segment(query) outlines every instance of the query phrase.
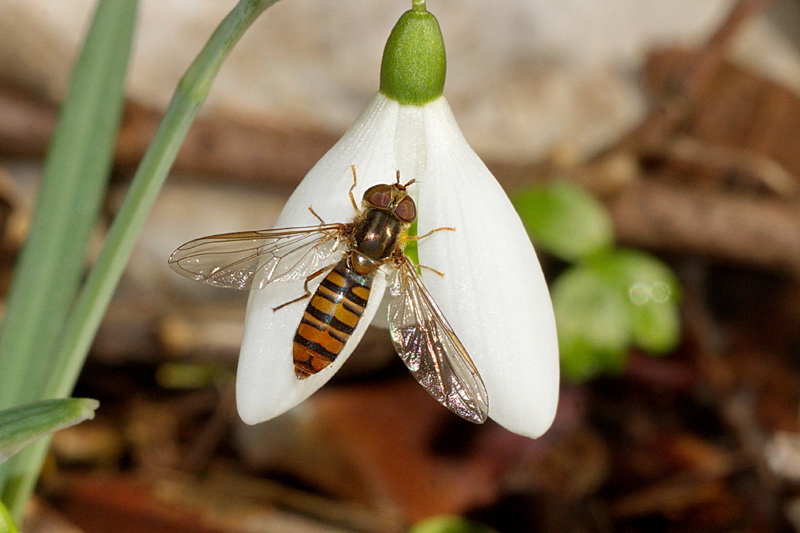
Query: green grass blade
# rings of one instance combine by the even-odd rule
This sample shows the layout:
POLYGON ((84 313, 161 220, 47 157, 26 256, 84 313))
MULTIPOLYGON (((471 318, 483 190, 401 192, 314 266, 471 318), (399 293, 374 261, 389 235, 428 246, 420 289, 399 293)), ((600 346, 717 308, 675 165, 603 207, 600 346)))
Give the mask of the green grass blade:
POLYGON ((133 249, 142 227, 193 119, 207 96, 217 72, 233 46, 257 17, 278 0, 241 0, 220 24, 179 83, 177 90, 137 171, 121 208, 109 232, 106 242, 68 321, 58 360, 60 365, 52 374, 47 389, 49 395, 58 397, 68 395, 71 391, 97 329, 133 249))
MULTIPOLYGON (((70 315, 60 345, 59 356, 54 362, 46 388, 45 397, 60 397, 68 395, 73 387, 95 334, 132 251, 142 227, 192 121, 207 95, 223 61, 244 32, 266 8, 278 0, 240 0, 216 30, 182 79, 159 127, 137 171, 121 208, 110 230, 102 251, 88 278, 70 315)), ((25 456, 25 468, 20 478, 4 490, 3 499, 8 502, 13 515, 17 517, 22 505, 30 494, 47 446, 38 442, 18 454, 11 463, 25 456)))
POLYGON ((78 60, 45 163, 42 184, 32 228, 21 254, 8 296, 6 316, 0 331, 0 409, 39 399, 44 378, 53 366, 50 357, 77 293, 85 266, 87 244, 104 197, 124 95, 123 88, 136 9, 136 0, 105 0, 100 3, 78 60))
MULTIPOLYGON (((0 408, 7 408, 47 398, 45 387, 50 373, 59 366, 54 359, 59 339, 76 297, 85 266, 87 244, 104 196, 124 99, 123 85, 129 58, 137 9, 137 0, 100 0, 74 70, 46 161, 42 185, 31 231, 21 254, 9 294, 5 318, 0 331, 0 408)), ((0 487, 9 510, 17 520, 39 470, 40 458, 31 463, 32 449, 45 449, 46 438, 34 444, 0 467, 0 487), (9 485, 27 487, 23 492, 9 491, 9 485)))
POLYGON ((0 411, 0 463, 4 462, 21 449, 38 438, 94 417, 94 412, 100 403, 96 400, 81 398, 71 398, 67 399, 46 400, 0 411))

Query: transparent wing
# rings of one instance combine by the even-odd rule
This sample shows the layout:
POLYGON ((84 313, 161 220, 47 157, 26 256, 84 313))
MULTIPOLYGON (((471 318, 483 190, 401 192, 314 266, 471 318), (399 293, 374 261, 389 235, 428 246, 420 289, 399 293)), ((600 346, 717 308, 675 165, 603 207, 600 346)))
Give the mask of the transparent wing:
POLYGON ((389 290, 389 323, 392 340, 399 355, 416 379, 436 400, 461 417, 476 423, 483 423, 488 415, 488 396, 483 382, 475 366, 464 347, 423 284, 410 260, 406 257, 396 270, 389 290))
POLYGON ((347 224, 325 224, 316 226, 219 234, 193 240, 179 247, 170 257, 168 262, 172 269, 186 277, 216 286, 246 290, 262 288, 271 282, 304 279, 321 268, 340 259, 339 254, 344 252, 347 244, 346 233, 347 224))

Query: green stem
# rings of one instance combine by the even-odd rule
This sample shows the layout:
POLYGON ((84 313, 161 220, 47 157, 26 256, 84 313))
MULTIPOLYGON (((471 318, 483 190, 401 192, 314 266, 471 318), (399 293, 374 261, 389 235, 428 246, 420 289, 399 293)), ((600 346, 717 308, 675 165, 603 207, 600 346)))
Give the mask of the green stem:
POLYGON ((426 0, 412 0, 412 10, 419 11, 426 11, 426 0))

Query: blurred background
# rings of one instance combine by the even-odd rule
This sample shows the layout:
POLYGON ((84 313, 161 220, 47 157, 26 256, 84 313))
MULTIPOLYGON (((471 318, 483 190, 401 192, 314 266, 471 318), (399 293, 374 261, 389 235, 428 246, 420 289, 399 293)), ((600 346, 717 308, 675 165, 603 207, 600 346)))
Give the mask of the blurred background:
MULTIPOLYGON (((378 86, 380 59, 388 33, 409 2, 397 0, 286 0, 275 5, 250 29, 227 61, 173 168, 101 328, 75 394, 101 400, 97 418, 56 434, 25 532, 265 532, 522 531, 800 531, 800 149, 800 3, 795 0, 516 0, 429 0, 428 7, 440 20, 448 52, 446 95, 466 137, 516 202, 538 249, 557 302, 565 376, 554 428, 537 441, 514 435, 492 423, 474 427, 441 408, 405 371, 383 330, 371 330, 340 373, 310 400, 272 422, 246 427, 236 416, 232 390, 247 294, 194 284, 170 271, 165 259, 181 243, 206 234, 270 227, 293 187, 348 127, 378 86), (644 257, 670 280, 669 306, 631 318, 633 333, 614 330, 625 315, 605 292, 562 281, 592 261, 564 253, 563 242, 590 223, 608 224, 615 247, 644 257), (555 219, 578 219, 555 236, 530 214, 556 197, 555 219), (444 525, 421 521, 442 515, 464 517, 444 525)), ((5 291, 32 214, 43 158, 94 1, 0 0, 0 291, 5 291)), ((96 239, 98 247, 179 79, 233 0, 143 1, 110 191, 96 239)))

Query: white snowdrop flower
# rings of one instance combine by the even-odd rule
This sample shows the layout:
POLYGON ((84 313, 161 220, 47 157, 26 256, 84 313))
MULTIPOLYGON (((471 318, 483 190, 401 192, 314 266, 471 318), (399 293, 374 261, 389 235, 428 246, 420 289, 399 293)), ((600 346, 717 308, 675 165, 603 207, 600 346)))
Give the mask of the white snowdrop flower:
MULTIPOLYGON (((419 264, 429 268, 414 269, 468 355, 463 362, 449 339, 455 373, 464 376, 449 396, 428 379, 442 369, 411 371, 440 402, 467 419, 482 422, 486 415, 513 432, 532 437, 542 435, 552 423, 557 403, 559 378, 558 350, 554 318, 548 290, 532 245, 506 194, 464 138, 442 93, 445 70, 444 46, 437 21, 418 1, 412 10, 403 14, 388 40, 381 69, 381 88, 352 126, 300 183, 275 223, 277 228, 308 227, 326 223, 351 222, 356 214, 348 193, 353 185, 353 166, 358 178, 353 194, 357 201, 374 185, 394 185, 399 170, 397 190, 413 179, 401 195, 407 194, 416 202, 417 235, 446 227, 416 241, 419 264)), ((303 401, 329 380, 350 355, 381 306, 381 301, 398 270, 390 260, 376 271, 363 314, 330 365, 297 378, 292 356, 295 337, 310 298, 293 301, 304 294, 307 272, 314 267, 320 272, 307 282, 309 292, 314 293, 331 268, 348 254, 348 245, 331 241, 316 248, 302 276, 287 274, 250 293, 237 379, 237 405, 242 420, 251 424, 269 420, 303 401)), ((249 287, 252 281, 208 279, 220 272, 199 272, 187 262, 198 256, 180 252, 193 243, 186 244, 170 259, 182 273, 217 285, 249 287)), ((406 344, 405 363, 414 366, 410 352, 425 351, 421 346, 406 344)), ((403 328, 395 327, 392 335, 402 344, 403 328)), ((429 353, 411 353, 425 360, 429 353)))

